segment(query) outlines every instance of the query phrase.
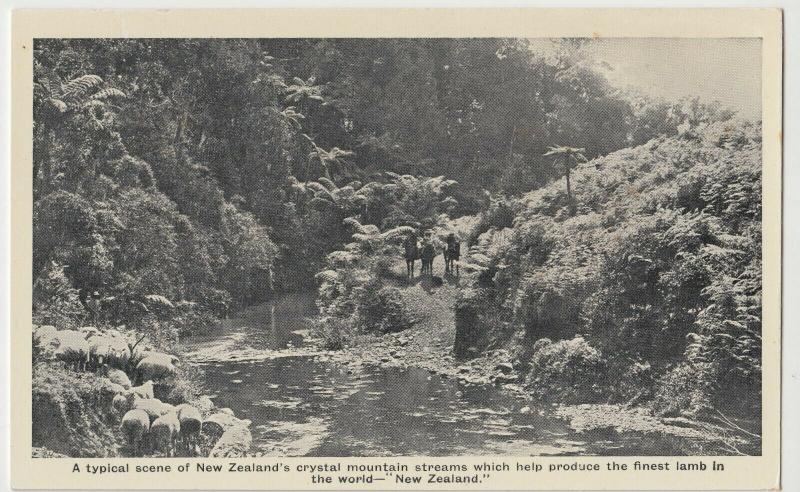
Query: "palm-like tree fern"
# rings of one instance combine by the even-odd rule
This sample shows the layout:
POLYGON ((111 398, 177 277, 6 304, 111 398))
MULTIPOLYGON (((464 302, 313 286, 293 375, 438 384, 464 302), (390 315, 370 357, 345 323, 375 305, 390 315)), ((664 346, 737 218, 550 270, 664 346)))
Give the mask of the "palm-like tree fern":
POLYGON ((570 170, 579 162, 586 162, 587 160, 584 155, 585 149, 566 146, 550 146, 544 156, 553 156, 555 164, 561 162, 564 166, 564 172, 566 183, 566 188, 568 203, 572 206, 572 198, 570 182, 570 170))
POLYGON ((298 77, 293 77, 293 83, 286 88, 285 102, 303 105, 307 100, 315 100, 324 103, 325 99, 322 95, 322 90, 321 86, 315 84, 315 77, 312 76, 305 81, 298 77))
POLYGON ((50 152, 52 133, 58 130, 71 115, 83 111, 88 111, 95 125, 100 127, 104 125, 103 121, 97 117, 97 110, 103 111, 107 109, 109 99, 126 97, 124 92, 118 89, 105 86, 102 78, 92 74, 83 75, 67 80, 62 80, 55 72, 39 73, 41 66, 37 64, 34 79, 34 106, 36 126, 42 137, 38 139, 33 170, 35 189, 39 195, 49 184, 51 171, 50 152), (40 168, 43 173, 39 179, 40 168))
POLYGON ((105 87, 102 78, 96 75, 89 74, 80 76, 64 82, 54 73, 49 73, 44 75, 37 77, 34 83, 34 89, 35 99, 46 106, 46 111, 49 110, 54 115, 59 115, 101 104, 114 97, 125 97, 125 93, 118 89, 105 87))

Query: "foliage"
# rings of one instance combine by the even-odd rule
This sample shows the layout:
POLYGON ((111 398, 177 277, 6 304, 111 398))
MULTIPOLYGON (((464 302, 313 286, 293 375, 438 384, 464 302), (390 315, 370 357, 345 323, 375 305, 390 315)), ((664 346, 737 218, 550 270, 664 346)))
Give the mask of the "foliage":
POLYGON ((602 396, 605 377, 605 362, 600 351, 593 347, 582 337, 542 344, 538 350, 534 352, 530 364, 531 368, 525 384, 537 398, 547 401, 556 401, 564 403, 591 402, 597 401, 602 396))
POLYGON ((696 365, 692 364, 679 364, 663 375, 657 383, 655 396, 651 405, 658 415, 675 416, 685 413, 694 415, 710 409, 712 403, 708 397, 712 392, 711 388, 712 384, 707 364, 696 365))
POLYGON ((83 319, 86 313, 79 299, 78 291, 72 287, 64 273, 64 266, 52 263, 34 283, 33 292, 33 303, 35 307, 33 315, 33 323, 41 325, 53 325, 68 328, 75 328, 79 321, 83 319))
MULTIPOLYGON (((240 307, 266 300, 275 290, 318 288, 323 338, 340 347, 358 330, 407 327, 391 266, 402 238, 412 231, 436 233, 463 214, 478 214, 469 234, 462 286, 476 289, 477 324, 498 332, 516 331, 525 344, 546 336, 554 340, 554 361, 574 348, 579 366, 597 349, 608 357, 609 385, 624 381, 633 362, 651 367, 649 395, 670 394, 682 366, 700 367, 720 385, 698 387, 704 401, 715 406, 737 392, 759 395, 761 372, 761 124, 736 121, 726 109, 694 99, 663 102, 613 88, 581 47, 590 41, 560 41, 550 56, 536 55, 525 39, 297 39, 41 39, 34 42, 34 160, 33 246, 34 312, 39 321, 74 327, 90 317, 86 296, 100 298, 99 323, 126 324, 167 345, 240 307), (590 347, 558 344, 577 335, 590 347)), ((569 372, 550 375, 559 384, 569 372)))
POLYGON ((327 350, 340 350, 348 346, 353 338, 354 330, 352 324, 349 320, 332 317, 317 317, 310 321, 311 325, 311 333, 313 337, 321 341, 321 345, 327 350))
POLYGON ((554 340, 581 336, 609 357, 609 393, 623 399, 657 399, 662 408, 669 399, 684 408, 725 408, 738 415, 758 412, 761 371, 761 180, 761 156, 757 125, 733 122, 704 125, 696 138, 681 136, 655 139, 639 147, 623 150, 578 166, 573 172, 576 209, 571 215, 564 188, 554 184, 528 193, 513 205, 517 210, 512 229, 489 227, 471 248, 468 268, 474 285, 485 290, 494 307, 510 310, 510 321, 532 341, 545 336, 554 340), (680 391, 679 367, 702 368, 704 380, 717 382, 686 390, 684 399, 676 399, 673 394, 680 391), (632 361, 650 368, 645 378, 630 374, 632 361), (752 399, 733 398, 741 404, 734 408, 726 402, 739 393, 753 394, 752 399))
POLYGON ((401 331, 411 326, 412 322, 406 310, 399 288, 388 286, 381 287, 379 283, 373 282, 363 287, 358 296, 356 312, 358 325, 362 330, 381 333, 401 331))

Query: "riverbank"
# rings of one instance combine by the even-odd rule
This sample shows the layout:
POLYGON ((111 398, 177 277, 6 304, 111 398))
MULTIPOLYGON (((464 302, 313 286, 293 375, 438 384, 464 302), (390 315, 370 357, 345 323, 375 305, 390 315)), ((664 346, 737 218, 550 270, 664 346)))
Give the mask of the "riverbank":
MULTIPOLYGON (((339 351, 318 353, 317 359, 338 363, 354 372, 365 366, 406 369, 420 368, 440 377, 454 380, 465 388, 492 385, 513 397, 517 404, 511 411, 522 413, 551 413, 565 421, 576 433, 590 437, 603 438, 609 435, 638 435, 672 441, 674 448, 689 454, 742 454, 740 449, 752 449, 752 443, 730 433, 724 427, 683 417, 661 418, 654 416, 645 406, 627 406, 623 404, 549 404, 546 408, 536 402, 523 386, 524 375, 519 372, 509 351, 501 348, 492 350, 465 361, 455 359, 452 348, 455 337, 454 307, 459 288, 459 280, 448 276, 440 281, 425 277, 408 282, 398 281, 404 302, 414 323, 411 327, 401 332, 378 336, 371 334, 356 335, 349 346, 339 351)), ((401 264, 392 269, 402 278, 401 264)))
POLYGON ((187 364, 179 352, 156 352, 154 346, 137 332, 123 327, 85 327, 80 330, 58 330, 53 326, 33 327, 33 341, 36 354, 32 368, 32 457, 138 457, 187 456, 238 457, 248 455, 251 438, 248 420, 236 418, 232 409, 216 406, 199 385, 200 372, 191 364, 187 364), (78 348, 99 347, 113 339, 111 334, 128 348, 123 358, 108 358, 108 363, 98 367, 82 367, 64 363, 56 355, 63 353, 67 342, 78 348), (189 412, 203 427, 181 433, 180 445, 176 446, 159 441, 150 432, 150 426, 162 416, 173 413, 176 419, 182 412, 189 412), (132 439, 128 428, 137 411, 146 413, 149 420, 138 426, 142 429, 140 437, 132 439), (146 368, 156 366, 163 372, 154 377, 146 368), (140 350, 135 350, 141 341, 140 350))

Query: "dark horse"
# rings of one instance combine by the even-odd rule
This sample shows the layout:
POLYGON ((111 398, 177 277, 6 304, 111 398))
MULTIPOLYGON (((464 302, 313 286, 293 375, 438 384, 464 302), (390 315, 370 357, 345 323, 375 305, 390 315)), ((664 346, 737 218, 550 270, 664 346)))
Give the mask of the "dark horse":
POLYGON ((422 262, 422 268, 421 273, 424 274, 426 273, 432 276, 433 272, 433 261, 436 255, 435 247, 432 242, 428 240, 423 243, 421 250, 420 255, 422 262))
POLYGON ((406 239, 403 244, 404 248, 404 257, 406 261, 408 277, 414 278, 415 262, 420 257, 416 234, 411 233, 406 239))
POLYGON ((452 273, 454 266, 455 268, 456 276, 459 276, 459 266, 458 262, 460 258, 460 242, 456 239, 454 234, 450 233, 447 238, 447 244, 444 252, 445 266, 445 273, 452 273))

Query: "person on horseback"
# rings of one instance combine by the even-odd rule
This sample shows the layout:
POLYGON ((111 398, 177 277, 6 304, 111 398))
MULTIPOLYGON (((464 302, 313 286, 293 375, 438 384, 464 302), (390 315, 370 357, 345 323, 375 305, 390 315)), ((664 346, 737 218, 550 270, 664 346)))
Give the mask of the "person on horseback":
POLYGON ((406 261, 407 269, 407 276, 410 278, 414 278, 415 262, 419 257, 419 249, 416 232, 411 232, 406 238, 403 243, 404 251, 404 257, 406 261))
POLYGON ((450 233, 447 237, 445 252, 445 273, 452 273, 453 269, 455 265, 456 276, 459 276, 459 266, 458 262, 460 258, 460 243, 454 233, 450 233))

